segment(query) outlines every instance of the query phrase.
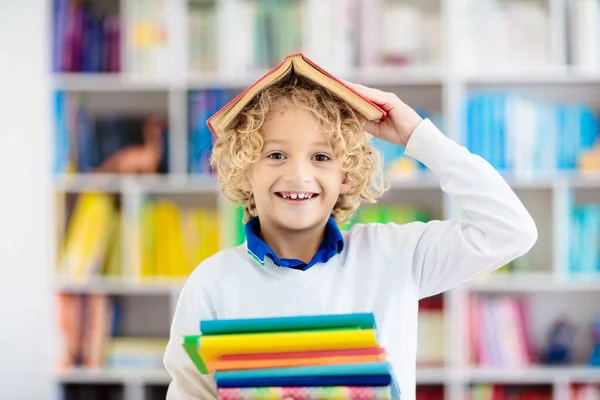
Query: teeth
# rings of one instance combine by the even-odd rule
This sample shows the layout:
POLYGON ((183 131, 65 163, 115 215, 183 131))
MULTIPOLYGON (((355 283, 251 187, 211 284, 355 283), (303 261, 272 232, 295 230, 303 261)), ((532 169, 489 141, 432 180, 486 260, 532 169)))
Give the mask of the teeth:
POLYGON ((286 199, 309 199, 313 197, 313 194, 311 193, 287 193, 283 192, 282 194, 281 192, 281 196, 286 199))

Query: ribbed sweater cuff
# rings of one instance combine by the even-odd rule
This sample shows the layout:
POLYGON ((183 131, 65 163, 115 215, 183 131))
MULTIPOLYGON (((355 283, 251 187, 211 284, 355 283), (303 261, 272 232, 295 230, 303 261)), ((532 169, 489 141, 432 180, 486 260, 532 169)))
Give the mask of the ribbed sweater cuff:
POLYGON ((435 126, 431 120, 427 118, 422 121, 411 135, 405 149, 405 154, 421 162, 433 172, 437 174, 447 156, 460 146, 458 144, 447 137, 435 126))

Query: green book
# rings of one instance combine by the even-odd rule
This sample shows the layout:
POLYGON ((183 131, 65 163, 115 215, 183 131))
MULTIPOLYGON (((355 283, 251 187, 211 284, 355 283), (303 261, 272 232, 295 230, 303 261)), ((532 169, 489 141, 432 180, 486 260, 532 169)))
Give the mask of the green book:
POLYGON ((203 374, 208 374, 208 370, 205 364, 200 356, 198 352, 198 342, 201 336, 202 335, 187 335, 183 337, 183 346, 186 352, 198 370, 203 374))

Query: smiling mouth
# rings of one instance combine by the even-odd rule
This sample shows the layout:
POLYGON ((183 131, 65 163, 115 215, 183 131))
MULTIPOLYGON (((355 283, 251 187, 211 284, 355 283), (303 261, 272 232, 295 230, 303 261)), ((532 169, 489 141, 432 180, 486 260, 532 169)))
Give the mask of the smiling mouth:
POLYGON ((287 200, 296 201, 304 201, 316 198, 319 194, 318 193, 306 192, 276 192, 275 194, 279 197, 287 200))

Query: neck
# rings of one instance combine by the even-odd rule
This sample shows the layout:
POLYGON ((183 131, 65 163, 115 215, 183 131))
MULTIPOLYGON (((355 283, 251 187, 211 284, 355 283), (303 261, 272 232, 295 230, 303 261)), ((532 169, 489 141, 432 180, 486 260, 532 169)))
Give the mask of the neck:
POLYGON ((306 230, 298 231, 275 226, 261 221, 260 230, 260 237, 267 245, 273 249, 279 258, 298 259, 308 264, 317 251, 325 235, 325 228, 327 220, 317 226, 306 230))

